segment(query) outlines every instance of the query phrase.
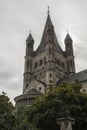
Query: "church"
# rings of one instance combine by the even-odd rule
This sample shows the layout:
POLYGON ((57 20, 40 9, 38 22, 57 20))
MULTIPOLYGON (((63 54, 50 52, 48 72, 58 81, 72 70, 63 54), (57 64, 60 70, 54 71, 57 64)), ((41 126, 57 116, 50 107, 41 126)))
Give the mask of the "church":
POLYGON ((58 86, 60 84, 64 82, 68 82, 72 83, 76 81, 77 80, 82 84, 83 88, 83 90, 81 91, 87 92, 87 70, 84 70, 80 72, 76 73, 75 66, 75 59, 73 47, 73 41, 69 33, 67 33, 65 38, 64 41, 65 46, 65 50, 62 49, 59 43, 56 35, 54 26, 51 20, 49 8, 48 11, 47 18, 46 22, 42 36, 41 41, 37 49, 35 51, 34 48, 34 39, 31 33, 29 35, 26 40, 26 44, 25 61, 24 73, 23 76, 24 76, 23 83, 23 93, 20 95, 16 97, 15 96, 16 107, 19 107, 25 105, 30 105, 33 100, 35 100, 35 98, 42 95, 48 91, 47 87, 48 87, 50 81, 53 81, 54 86, 58 86))

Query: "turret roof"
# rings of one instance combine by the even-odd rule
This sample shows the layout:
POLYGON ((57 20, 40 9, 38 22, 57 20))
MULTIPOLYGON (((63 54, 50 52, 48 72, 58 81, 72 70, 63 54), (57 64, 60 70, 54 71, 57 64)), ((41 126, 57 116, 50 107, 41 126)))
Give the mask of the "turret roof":
POLYGON ((33 88, 29 90, 24 94, 35 95, 42 95, 42 93, 41 93, 34 88, 33 88))
POLYGON ((33 39, 31 32, 30 33, 28 37, 27 37, 26 41, 32 41, 33 39))
POLYGON ((72 42, 72 39, 69 33, 68 32, 65 38, 65 40, 71 40, 72 42))

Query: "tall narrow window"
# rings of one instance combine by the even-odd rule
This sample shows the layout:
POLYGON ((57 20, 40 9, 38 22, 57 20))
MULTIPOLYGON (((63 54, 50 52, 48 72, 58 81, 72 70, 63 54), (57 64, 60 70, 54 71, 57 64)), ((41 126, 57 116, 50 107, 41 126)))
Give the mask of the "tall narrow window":
POLYGON ((51 79, 52 75, 50 72, 50 77, 51 79))
POLYGON ((46 57, 44 57, 44 63, 46 63, 46 57))
POLYGON ((65 66, 63 62, 62 63, 62 67, 65 68, 65 66))
POLYGON ((60 61, 61 60, 57 59, 57 64, 60 65, 61 65, 60 61))
POLYGON ((26 88, 28 88, 28 84, 26 84, 26 88))
POLYGON ((30 61, 30 68, 32 71, 32 61, 30 61))
POLYGON ((70 62, 71 68, 73 66, 72 63, 71 59, 70 62))
POLYGON ((27 62, 27 72, 29 68, 29 59, 27 62))
POLYGON ((49 56, 51 53, 51 47, 49 47, 49 56))
POLYGON ((42 58, 39 62, 39 66, 40 66, 44 63, 43 62, 42 58))
POLYGON ((38 61, 37 63, 36 61, 34 69, 35 67, 35 70, 38 66, 38 61))
POLYGON ((69 61, 67 61, 67 66, 69 72, 70 70, 69 65, 69 61))

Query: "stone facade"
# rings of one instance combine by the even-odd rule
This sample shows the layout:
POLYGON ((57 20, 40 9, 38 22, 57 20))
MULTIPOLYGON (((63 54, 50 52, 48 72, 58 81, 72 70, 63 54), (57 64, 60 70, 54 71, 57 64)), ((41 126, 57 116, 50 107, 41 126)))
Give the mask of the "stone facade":
MULTIPOLYGON (((34 89, 40 93, 42 94, 46 93, 47 89, 47 87, 46 87, 49 83, 50 80, 54 81, 55 86, 56 84, 60 79, 64 79, 68 77, 69 76, 76 75, 75 70, 75 65, 73 49, 73 42, 68 32, 67 34, 64 41, 65 45, 65 50, 63 51, 59 44, 59 43, 56 36, 54 27, 51 20, 49 12, 48 13, 48 14, 45 26, 40 44, 36 50, 34 52, 34 40, 31 33, 29 35, 26 41, 26 46, 25 63, 24 73, 23 88, 23 96, 26 95, 27 92, 32 90, 33 89, 34 89)), ((17 102, 19 101, 20 103, 19 98, 21 96, 19 96, 15 98, 15 101, 17 102)), ((29 95, 28 96, 29 98, 29 95)))
POLYGON ((65 51, 63 51, 58 42, 56 36, 54 29, 54 27, 51 21, 50 15, 48 14, 46 23, 42 38, 41 42, 39 46, 35 52, 33 49, 33 47, 34 41, 32 36, 31 33, 29 35, 26 41, 26 50, 25 63, 24 80, 23 89, 23 93, 25 93, 30 89, 33 87, 34 87, 39 91, 42 93, 45 93, 45 89, 43 85, 39 82, 36 82, 36 79, 40 80, 48 84, 50 80, 56 81, 55 82, 55 83, 61 78, 65 77, 68 74, 74 74, 75 72, 75 67, 73 51, 73 47, 72 42, 73 42, 69 34, 68 33, 65 39, 65 51))

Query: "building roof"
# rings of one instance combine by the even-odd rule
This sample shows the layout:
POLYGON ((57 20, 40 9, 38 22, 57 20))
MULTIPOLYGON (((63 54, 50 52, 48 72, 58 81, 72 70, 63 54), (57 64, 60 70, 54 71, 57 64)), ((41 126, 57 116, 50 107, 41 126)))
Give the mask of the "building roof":
POLYGON ((29 90, 25 93, 23 94, 34 95, 42 95, 42 93, 33 88, 29 90))
MULTIPOLYGON (((49 14, 48 14, 45 26, 42 37, 41 41, 39 46, 35 52, 35 55, 39 55, 41 53, 45 51, 45 39, 46 33, 46 29, 49 24, 52 26, 53 26, 51 19, 49 14)), ((56 36, 55 31, 54 32, 54 39, 55 51, 56 51, 62 54, 63 56, 63 51, 59 44, 59 43, 56 36)))
POLYGON ((68 32, 65 38, 65 40, 71 40, 72 42, 72 39, 69 33, 68 32))
POLYGON ((83 82, 87 80, 87 70, 82 70, 84 71, 81 71, 77 73, 76 74, 71 76, 70 79, 72 81, 78 80, 79 82, 83 82))
POLYGON ((87 69, 85 70, 84 70, 72 75, 68 75, 68 76, 64 78, 59 80, 58 84, 61 84, 63 82, 76 82, 74 81, 78 80, 78 82, 82 82, 87 81, 87 69))
POLYGON ((31 40, 35 41, 34 40, 31 33, 30 33, 26 40, 26 42, 33 41, 31 40))

